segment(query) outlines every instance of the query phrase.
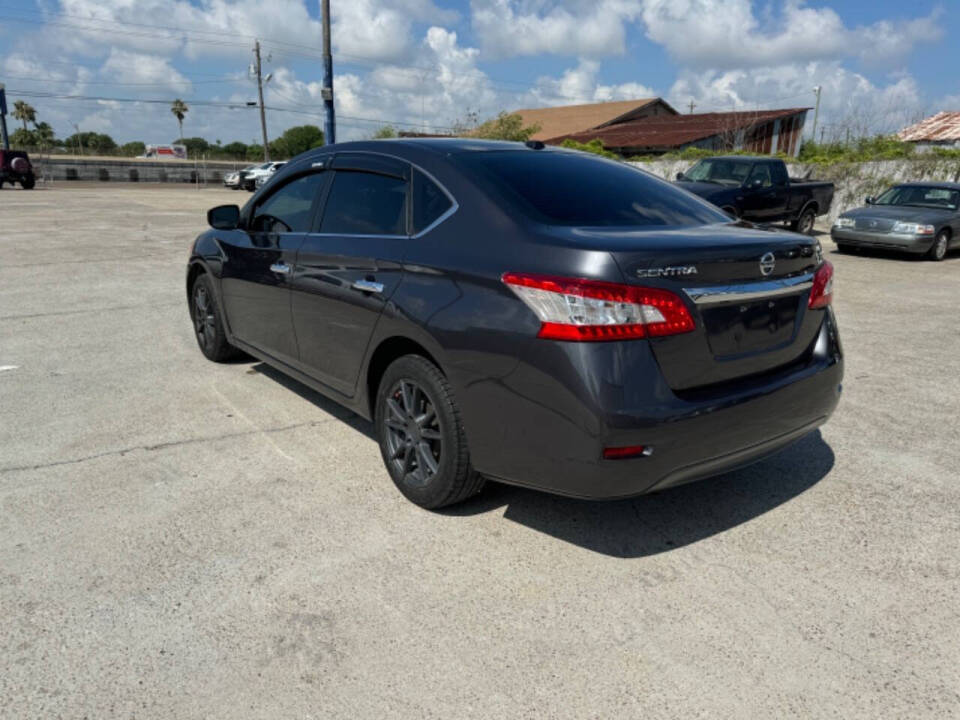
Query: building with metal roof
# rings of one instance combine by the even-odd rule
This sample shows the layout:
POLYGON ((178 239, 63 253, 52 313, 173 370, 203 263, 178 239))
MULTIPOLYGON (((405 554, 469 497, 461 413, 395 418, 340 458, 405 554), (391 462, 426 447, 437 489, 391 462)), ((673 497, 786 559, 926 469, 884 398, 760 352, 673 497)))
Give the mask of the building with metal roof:
POLYGON ((922 147, 960 147, 960 111, 943 111, 899 131, 898 136, 900 140, 917 144, 922 147))
POLYGON ((765 154, 781 153, 795 157, 799 152, 806 116, 810 108, 793 108, 789 109, 638 117, 579 132, 557 135, 545 140, 551 144, 560 144, 567 138, 584 144, 598 138, 605 148, 623 155, 658 154, 694 147, 720 152, 742 150, 765 154))
POLYGON ((647 98, 642 99, 514 110, 511 114, 520 115, 525 126, 539 125, 539 130, 530 138, 536 140, 547 140, 553 137, 606 127, 623 122, 645 118, 670 117, 679 115, 676 110, 660 98, 647 98))

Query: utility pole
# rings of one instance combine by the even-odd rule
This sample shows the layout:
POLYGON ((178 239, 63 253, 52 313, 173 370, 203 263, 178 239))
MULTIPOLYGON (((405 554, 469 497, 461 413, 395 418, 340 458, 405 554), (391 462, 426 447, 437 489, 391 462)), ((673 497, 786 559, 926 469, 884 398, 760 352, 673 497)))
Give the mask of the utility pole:
POLYGON ((255 57, 255 71, 257 83, 259 103, 259 109, 265 162, 270 161, 265 115, 263 92, 263 85, 261 55, 261 50, 259 40, 256 40, 254 51, 255 57))
POLYGON ((693 114, 694 110, 696 107, 696 105, 693 99, 691 98, 689 105, 689 114, 693 114))
POLYGON ((4 84, 0 83, 0 140, 2 149, 6 150, 10 149, 8 132, 6 122, 7 107, 6 102, 5 88, 4 84))
POLYGON ((324 72, 323 85, 321 93, 325 108, 324 136, 326 145, 335 144, 335 117, 333 91, 333 71, 331 47, 330 12, 330 0, 322 0, 323 44, 323 54, 324 72))
POLYGON ((84 154, 84 149, 80 133, 80 129, 78 123, 70 123, 75 130, 78 147, 80 151, 80 155, 83 156, 84 154))
POLYGON ((816 97, 815 113, 814 118, 812 134, 815 142, 816 136, 821 96, 822 86, 818 85, 813 88, 813 92, 815 93, 816 97))

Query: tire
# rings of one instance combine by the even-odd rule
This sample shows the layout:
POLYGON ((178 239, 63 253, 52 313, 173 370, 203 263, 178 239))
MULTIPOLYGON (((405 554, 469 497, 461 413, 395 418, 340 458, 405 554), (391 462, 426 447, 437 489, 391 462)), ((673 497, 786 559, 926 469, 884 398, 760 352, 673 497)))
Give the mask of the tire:
POLYGON ((807 207, 796 220, 791 223, 791 230, 808 235, 813 232, 816 219, 816 211, 812 208, 807 207))
POLYGON ((936 237, 932 245, 927 254, 928 259, 935 261, 942 261, 946 256, 949 243, 950 235, 947 230, 942 230, 936 237))
POLYGON ((32 190, 35 186, 35 177, 32 175, 28 175, 21 180, 21 184, 23 189, 28 190, 32 190))
POLYGON ((210 277, 206 272, 197 277, 191 289, 190 298, 190 312, 196 338, 201 351, 206 358, 214 362, 224 362, 241 355, 240 351, 227 341, 221 314, 212 285, 210 277))
POLYGON ((386 370, 380 382, 376 398, 375 423, 383 461, 395 485, 408 500, 425 509, 436 509, 460 502, 478 493, 485 481, 470 465, 467 443, 458 408, 447 380, 435 365, 420 355, 406 355, 395 360, 386 370))

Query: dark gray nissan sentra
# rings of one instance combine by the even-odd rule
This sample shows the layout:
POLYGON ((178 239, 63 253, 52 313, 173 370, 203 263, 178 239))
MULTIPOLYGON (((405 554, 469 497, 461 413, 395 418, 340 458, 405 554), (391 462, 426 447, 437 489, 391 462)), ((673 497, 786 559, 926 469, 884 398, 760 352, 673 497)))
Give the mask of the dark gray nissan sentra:
POLYGON ((825 423, 839 400, 843 371, 842 352, 832 307, 833 269, 812 238, 737 223, 705 201, 626 164, 542 145, 451 139, 378 141, 341 144, 309 152, 292 160, 244 206, 214 207, 207 216, 212 227, 195 240, 188 265, 186 289, 199 347, 214 362, 245 351, 373 421, 384 462, 400 492, 421 506, 435 508, 469 498, 489 478, 582 498, 615 498, 635 495, 723 472, 776 451, 825 423))
POLYGON ((831 236, 840 251, 845 252, 858 247, 879 248, 927 255, 932 260, 943 260, 949 250, 960 246, 960 183, 907 183, 892 187, 876 198, 866 198, 867 205, 841 214, 832 227, 831 236))

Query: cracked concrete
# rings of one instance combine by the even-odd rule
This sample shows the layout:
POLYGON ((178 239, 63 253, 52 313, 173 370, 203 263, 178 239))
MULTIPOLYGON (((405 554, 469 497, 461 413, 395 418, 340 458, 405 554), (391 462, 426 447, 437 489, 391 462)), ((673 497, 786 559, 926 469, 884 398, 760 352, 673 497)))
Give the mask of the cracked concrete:
POLYGON ((960 484, 960 453, 954 437, 960 416, 960 336, 953 318, 960 296, 960 256, 937 265, 885 256, 838 256, 824 237, 825 249, 837 268, 837 307, 849 368, 841 408, 823 431, 754 467, 627 503, 589 504, 491 484, 478 499, 445 513, 424 513, 403 500, 389 482, 367 423, 254 361, 213 366, 196 349, 185 307, 183 260, 209 206, 248 197, 228 190, 110 185, 0 192, 0 370, 0 404, 0 714, 4 717, 273 718, 947 717, 960 715, 960 484))

